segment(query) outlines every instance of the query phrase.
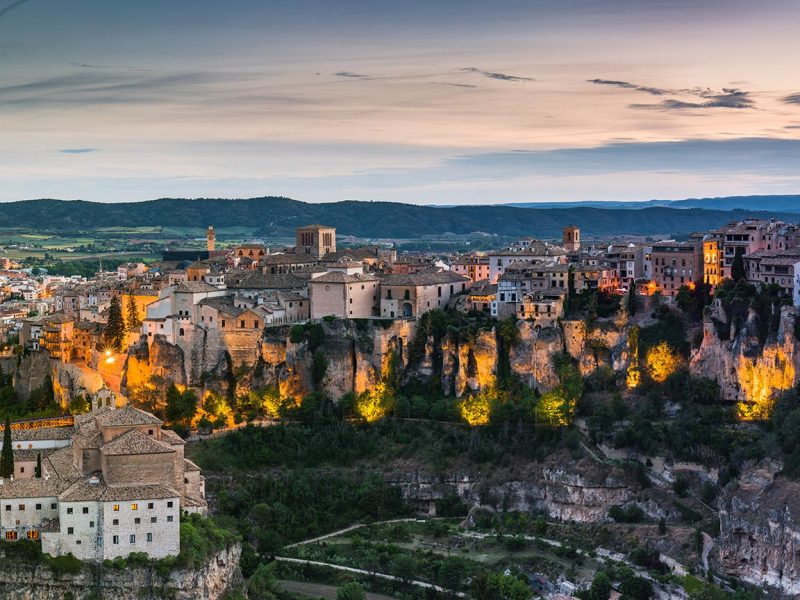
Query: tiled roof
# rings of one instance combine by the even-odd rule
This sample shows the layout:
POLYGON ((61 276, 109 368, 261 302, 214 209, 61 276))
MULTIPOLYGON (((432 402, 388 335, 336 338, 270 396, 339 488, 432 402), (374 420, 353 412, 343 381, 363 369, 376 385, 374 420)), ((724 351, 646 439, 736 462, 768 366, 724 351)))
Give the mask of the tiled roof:
POLYGON ((105 444, 101 447, 101 452, 105 455, 110 456, 144 454, 153 454, 170 453, 175 451, 169 444, 155 439, 135 429, 132 429, 105 444))
POLYGON ((186 443, 178 434, 171 430, 167 429, 162 429, 161 431, 162 441, 171 445, 185 445, 186 443))
POLYGON ((64 447, 52 453, 43 460, 43 470, 52 477, 68 482, 74 481, 81 476, 74 466, 73 462, 72 447, 64 447))
POLYGON ((23 449, 19 450, 15 449, 13 451, 13 455, 15 463, 18 461, 21 462, 27 462, 36 461, 40 454, 43 460, 45 458, 55 450, 51 448, 43 448, 41 449, 23 449))
POLYGON ((332 271, 311 280, 312 283, 357 283, 378 281, 378 278, 372 275, 364 274, 348 274, 337 271, 332 271))
POLYGON ((104 502, 175 498, 179 498, 180 494, 171 488, 160 484, 121 485, 107 485, 100 474, 95 474, 88 477, 83 478, 75 483, 59 495, 59 500, 63 502, 92 501, 91 500, 104 502))
POLYGON ((175 291, 179 293, 200 293, 214 291, 219 289, 203 281, 181 281, 175 284, 175 291))
POLYGON ((306 281, 295 275, 290 273, 280 274, 270 274, 254 272, 244 274, 238 274, 226 277, 226 284, 229 289, 296 289, 305 287, 306 281))
POLYGON ((151 414, 131 406, 127 406, 119 409, 103 411, 96 411, 94 414, 97 424, 102 427, 107 427, 151 424, 158 425, 163 424, 161 420, 151 414))
POLYGON ((451 271, 443 271, 432 273, 400 274, 395 274, 387 275, 381 278, 381 284, 389 286, 421 286, 443 284, 466 282, 472 281, 469 278, 455 273, 451 271))
POLYGON ((77 434, 73 438, 73 443, 74 445, 83 449, 96 449, 101 447, 103 443, 103 439, 101 433, 96 429, 88 429, 77 434))
POLYGON ((291 252, 287 253, 282 253, 266 255, 258 259, 258 263, 262 265, 280 265, 303 264, 307 264, 317 262, 314 258, 306 254, 298 254, 291 252))
POLYGON ((194 462, 187 458, 184 458, 184 465, 185 469, 183 470, 190 472, 195 471, 199 472, 201 470, 199 466, 194 463, 194 462))
POLYGON ((332 227, 319 224, 310 224, 305 226, 299 227, 296 229, 299 231, 313 231, 323 229, 335 229, 332 227))
POLYGON ((11 432, 12 441, 31 441, 54 440, 69 440, 75 431, 70 427, 51 427, 53 428, 29 429, 12 429, 11 432))
POLYGON ((0 487, 0 498, 4 499, 25 498, 38 498, 57 497, 59 493, 67 484, 58 479, 32 478, 24 478, 20 479, 5 479, 0 487))

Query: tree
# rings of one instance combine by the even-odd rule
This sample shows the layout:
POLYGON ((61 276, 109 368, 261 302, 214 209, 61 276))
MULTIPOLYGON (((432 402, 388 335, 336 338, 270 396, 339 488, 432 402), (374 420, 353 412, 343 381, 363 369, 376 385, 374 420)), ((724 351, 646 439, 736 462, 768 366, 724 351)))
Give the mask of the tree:
POLYGON ((173 383, 169 388, 166 395, 166 414, 167 418, 170 422, 188 426, 196 413, 198 400, 196 394, 191 390, 186 390, 180 391, 173 383))
POLYGON ((630 316, 634 316, 637 310, 636 295, 636 284, 632 282, 628 291, 626 302, 628 312, 630 316))
POLYGON ((336 591, 336 600, 365 600, 366 596, 364 588, 357 582, 348 582, 338 587, 336 591))
POLYGON ((6 416, 2 447, 2 451, 0 451, 0 477, 9 478, 14 475, 14 466, 13 451, 11 435, 11 431, 10 416, 7 414, 6 416))
POLYGON ((37 478, 41 478, 42 476, 42 468, 41 453, 37 453, 37 464, 35 468, 34 476, 37 478))
POLYGON ((109 313, 107 325, 104 335, 105 341, 111 349, 117 352, 122 352, 125 335, 125 323, 122 314, 121 305, 118 297, 114 296, 111 300, 109 309, 109 313))
POLYGON ((603 571, 599 571, 595 576, 590 587, 588 596, 590 600, 608 600, 612 588, 612 584, 607 574, 603 571))
POLYGON ((737 248, 731 269, 731 276, 734 282, 737 282, 743 279, 746 279, 746 274, 743 256, 743 248, 737 248))
POLYGON ((128 297, 127 306, 127 331, 134 333, 140 331, 143 322, 139 316, 139 312, 133 295, 131 293, 128 297))

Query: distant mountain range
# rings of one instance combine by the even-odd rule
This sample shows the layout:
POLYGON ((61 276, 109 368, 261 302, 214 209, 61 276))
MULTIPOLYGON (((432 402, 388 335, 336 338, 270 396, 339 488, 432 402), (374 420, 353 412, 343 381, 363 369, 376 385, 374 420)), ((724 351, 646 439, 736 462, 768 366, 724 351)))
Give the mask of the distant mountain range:
POLYGON ((696 198, 680 200, 619 201, 546 202, 538 203, 512 203, 504 205, 525 208, 558 208, 589 207, 615 209, 642 209, 656 207, 662 207, 682 209, 693 208, 728 211, 737 209, 800 213, 800 195, 754 195, 752 196, 740 196, 709 198, 696 198))
POLYGON ((708 230, 745 217, 777 218, 793 222, 800 221, 800 196, 766 196, 760 197, 678 201, 669 205, 599 206, 588 204, 571 205, 479 206, 435 207, 399 203, 348 201, 329 203, 307 203, 281 197, 267 197, 247 199, 163 199, 131 203, 96 203, 83 201, 31 200, 0 204, 0 227, 16 227, 65 232, 88 231, 99 227, 138 226, 254 227, 264 236, 289 236, 299 226, 311 223, 322 223, 335 226, 339 233, 366 238, 414 239, 429 235, 482 233, 512 236, 560 237, 561 229, 569 223, 579 226, 586 237, 624 235, 669 235, 708 230), (690 202, 715 202, 713 209, 691 207, 690 202), (764 210, 774 206, 784 207, 780 210, 764 210))

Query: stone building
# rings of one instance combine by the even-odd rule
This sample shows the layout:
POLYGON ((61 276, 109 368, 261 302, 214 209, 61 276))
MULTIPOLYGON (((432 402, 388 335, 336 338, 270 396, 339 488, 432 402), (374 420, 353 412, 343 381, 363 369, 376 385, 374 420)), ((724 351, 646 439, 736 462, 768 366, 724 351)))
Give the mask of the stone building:
POLYGON ((704 276, 704 265, 701 253, 701 244, 694 242, 663 241, 653 244, 652 256, 653 272, 653 280, 657 290, 667 297, 673 297, 677 295, 681 286, 693 284, 704 276))
POLYGON ((468 277, 474 282, 484 280, 488 280, 490 275, 489 270, 489 256, 468 255, 457 257, 451 264, 451 270, 455 273, 468 277))
POLYGON ((313 224, 298 228, 296 231, 296 240, 295 253, 299 255, 309 255, 315 259, 319 260, 327 254, 336 252, 336 232, 335 228, 317 224, 313 224))
POLYGON ((581 240, 580 229, 573 225, 569 225, 563 229, 562 236, 562 247, 569 253, 576 253, 580 251, 581 245, 581 240))
POLYGON ((453 296, 467 292, 471 287, 472 281, 468 278, 449 271, 433 273, 421 273, 405 275, 392 274, 382 277, 380 284, 380 316, 386 318, 417 318, 429 310, 445 307, 453 296))
POLYGON ((310 281, 311 318, 318 319, 331 315, 342 318, 366 318, 377 316, 379 289, 380 280, 376 276, 362 273, 349 273, 337 271, 332 271, 310 281))
POLYGON ((206 513, 205 483, 198 467, 183 455, 184 441, 171 431, 162 428, 162 422, 152 414, 130 407, 119 409, 104 407, 77 418, 73 428, 62 428, 71 434, 70 446, 57 446, 63 439, 48 440, 50 447, 30 448, 43 455, 41 478, 33 474, 0 482, 0 530, 6 542, 20 539, 41 540, 43 552, 54 556, 70 553, 83 560, 98 561, 127 556, 133 552, 142 552, 154 558, 178 555, 180 548, 179 524, 182 511, 206 513))

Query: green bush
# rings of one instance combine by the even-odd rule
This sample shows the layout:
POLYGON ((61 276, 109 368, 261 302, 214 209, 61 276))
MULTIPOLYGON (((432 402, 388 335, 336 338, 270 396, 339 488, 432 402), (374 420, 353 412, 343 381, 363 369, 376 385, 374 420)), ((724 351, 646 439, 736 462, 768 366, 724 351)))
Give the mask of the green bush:
POLYGON ((68 553, 69 554, 53 557, 46 555, 46 563, 56 576, 69 575, 73 575, 78 573, 82 570, 83 562, 78 559, 72 554, 68 553))

